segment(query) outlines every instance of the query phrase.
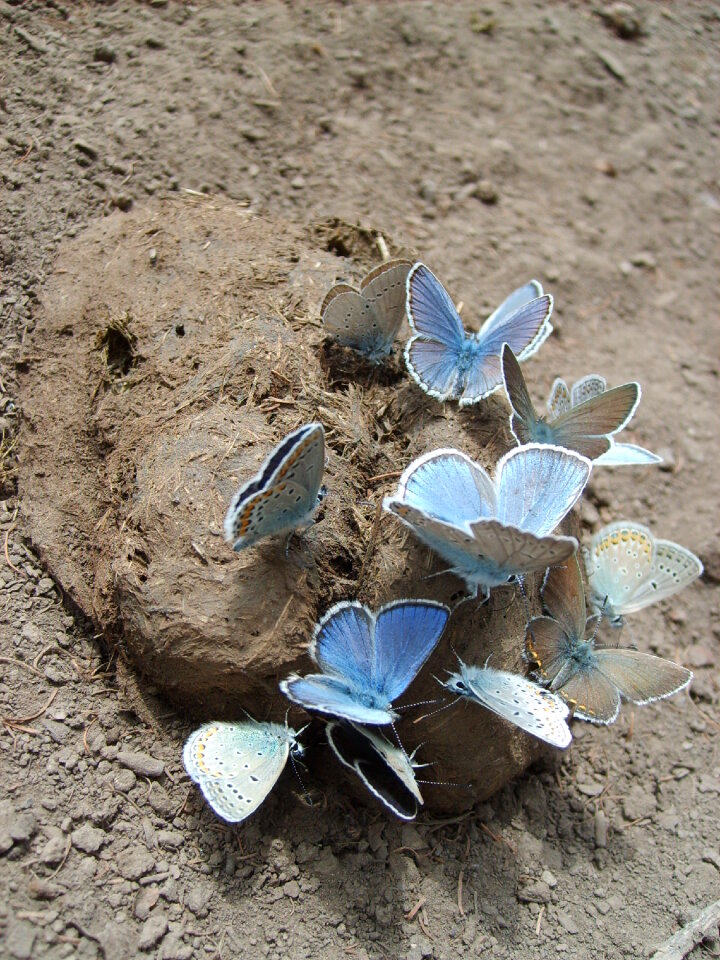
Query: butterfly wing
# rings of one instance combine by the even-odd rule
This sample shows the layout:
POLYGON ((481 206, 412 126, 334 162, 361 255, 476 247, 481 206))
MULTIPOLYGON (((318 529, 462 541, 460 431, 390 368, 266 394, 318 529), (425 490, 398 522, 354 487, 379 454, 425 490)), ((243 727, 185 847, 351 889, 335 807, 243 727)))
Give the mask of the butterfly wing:
POLYGON ((572 404, 571 401, 570 393, 564 380, 558 378, 554 382, 549 395, 546 406, 551 418, 556 419, 560 414, 569 410, 572 404))
POLYGON ((465 342, 465 332, 459 315, 450 297, 435 276, 423 264, 417 263, 407 277, 407 315, 411 328, 417 335, 407 343, 405 351, 406 364, 411 375, 422 389, 431 396, 444 400, 454 395, 459 375, 458 361, 465 342))
POLYGON ((409 323, 415 333, 457 350, 463 346, 465 339, 465 331, 461 320, 452 300, 440 282, 424 264, 416 263, 412 268, 407 279, 407 297, 406 306, 409 323))
POLYGON ((582 578, 577 558, 573 556, 564 564, 552 567, 548 572, 542 590, 543 602, 553 618, 561 625, 564 631, 571 640, 583 641, 585 635, 587 615, 582 578))
POLYGON ((381 692, 391 703, 405 691, 438 643, 451 613, 445 605, 427 600, 398 600, 382 606, 376 615, 374 662, 374 683, 381 692))
POLYGON ((671 661, 637 650, 608 647, 596 649, 596 655, 599 669, 617 688, 622 696, 636 704, 641 705, 671 696, 688 686, 694 676, 691 671, 671 661))
POLYGON ((596 374, 592 374, 584 377, 574 383, 571 392, 571 405, 576 406, 591 398, 602 394, 606 389, 606 380, 601 376, 596 374))
POLYGON ((414 819, 423 800, 414 776, 411 762, 405 753, 384 738, 353 724, 329 723, 326 729, 329 744, 341 763, 353 771, 361 780, 370 792, 397 816, 404 820, 414 819))
POLYGON ((572 710, 574 717, 598 724, 608 725, 616 720, 620 707, 620 698, 617 686, 596 667, 588 669, 575 671, 562 686, 554 686, 555 693, 567 703, 572 710))
POLYGON ((606 526, 595 534, 586 553, 586 569, 589 593, 592 605, 612 618, 616 618, 647 605, 651 599, 637 607, 635 601, 636 592, 648 581, 654 562, 654 539, 649 529, 641 524, 623 521, 617 521, 606 526))
POLYGON ((556 444, 575 450, 591 458, 605 453, 611 447, 608 435, 616 433, 625 427, 633 415, 639 402, 641 393, 639 384, 631 382, 591 397, 561 414, 549 424, 556 444))
POLYGON ((200 787, 208 803, 217 815, 231 823, 242 821, 259 807, 278 779, 286 763, 290 747, 295 741, 295 732, 278 725, 249 722, 233 723, 218 722, 203 725, 188 738, 183 751, 184 765, 189 775, 200 787))
POLYGON ((571 653, 571 644, 568 636, 559 622, 551 617, 542 616, 531 619, 526 627, 525 652, 528 660, 533 663, 542 682, 548 684, 554 692, 557 686, 556 679, 566 673, 568 661, 571 653))
POLYGON ((637 445, 625 443, 617 443, 611 438, 610 448, 602 455, 594 459, 594 466, 651 465, 662 463, 662 458, 648 450, 637 445))
POLYGON ((485 322, 484 327, 490 329, 497 327, 514 315, 519 309, 531 301, 543 296, 543 288, 539 281, 531 280, 526 284, 514 290, 490 315, 485 322))
POLYGON ((279 684, 281 691, 293 702, 298 704, 307 710, 364 724, 382 725, 392 722, 397 715, 388 704, 386 710, 372 702, 364 702, 361 692, 337 678, 323 674, 315 674, 302 677, 293 675, 279 684))
POLYGON ((550 445, 529 444, 513 449, 500 460, 496 473, 496 487, 498 491, 497 520, 535 534, 540 537, 547 535, 555 528, 578 500, 589 478, 591 466, 589 460, 571 451, 550 445))
POLYGON ((470 589, 475 589, 477 585, 494 586, 506 581, 509 575, 500 570, 487 558, 479 554, 477 545, 471 531, 465 527, 457 526, 431 516, 403 501, 386 498, 383 504, 385 510, 391 512, 412 529, 413 533, 424 543, 450 564, 450 570, 465 580, 470 589))
POLYGON ((264 537, 296 529, 308 524, 316 508, 324 467, 324 430, 321 423, 312 423, 301 427, 291 433, 274 449, 257 475, 235 493, 225 517, 224 528, 226 540, 233 542, 234 551, 245 549, 264 537))
POLYGON ((494 519, 488 519, 470 524, 473 540, 474 551, 479 560, 496 571, 495 584, 487 580, 489 586, 506 581, 509 577, 542 570, 566 560, 577 550, 578 544, 576 538, 551 535, 539 536, 529 531, 522 530, 494 519))
POLYGON ((544 741, 560 748, 567 748, 572 738, 566 719, 569 711, 565 703, 553 694, 523 676, 487 667, 483 668, 464 666, 462 675, 466 685, 475 700, 499 716, 544 741))
POLYGON ((653 562, 647 576, 636 588, 623 604, 622 613, 633 613, 657 601, 673 596, 690 584, 702 574, 703 566, 699 558, 690 551, 674 542, 663 540, 656 540, 653 562))
POLYGON ((459 524, 485 516, 491 516, 495 513, 496 499, 495 486, 486 471, 459 450, 441 449, 429 452, 411 463, 400 479, 396 497, 429 514, 450 523, 459 524))
POLYGON ((362 300, 369 305, 372 314, 373 340, 378 343, 376 353, 388 354, 405 317, 407 278, 412 265, 408 260, 395 259, 385 262, 366 275, 361 284, 362 300))
POLYGON ((508 343, 518 360, 522 361, 533 355, 552 332, 552 326, 550 322, 553 306, 553 298, 549 295, 543 295, 523 304, 512 314, 491 315, 485 322, 477 335, 477 340, 486 354, 500 357, 504 343, 508 343))
POLYGON ((449 611, 444 605, 429 601, 397 600, 384 606, 375 614, 357 601, 345 601, 334 605, 316 625, 311 654, 325 674, 344 683, 362 702, 370 699, 388 705, 406 689, 439 640, 449 617, 449 611))
POLYGON ((531 400, 524 377, 519 364, 509 345, 504 344, 502 357, 504 386, 512 410, 511 419, 511 430, 516 440, 521 444, 537 439, 537 430, 538 418, 531 400))

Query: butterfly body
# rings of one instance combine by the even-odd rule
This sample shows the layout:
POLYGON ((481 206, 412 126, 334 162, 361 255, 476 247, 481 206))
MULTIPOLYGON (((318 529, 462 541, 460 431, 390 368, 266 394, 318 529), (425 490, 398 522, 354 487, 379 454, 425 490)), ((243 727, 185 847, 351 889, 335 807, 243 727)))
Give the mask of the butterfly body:
POLYGON ((228 822, 240 822, 257 809, 275 784, 285 766, 289 754, 300 755, 302 751, 295 731, 281 725, 250 720, 236 723, 224 722, 207 723, 191 734, 184 746, 183 761, 188 774, 200 787, 207 801, 216 814, 228 822))
POLYGON ((316 626, 310 656, 323 672, 302 677, 294 675, 281 682, 280 688, 289 699, 311 711, 361 724, 380 725, 391 723, 397 716, 391 705, 407 688, 439 640, 449 617, 448 607, 431 601, 398 600, 387 604, 374 613, 362 604, 352 601, 341 602, 331 607, 316 626))
POLYGON ((324 467, 324 428, 319 422, 304 425, 288 434, 272 451, 258 473, 238 490, 232 499, 224 521, 225 539, 233 543, 235 552, 245 549, 266 537, 308 527, 312 522, 313 514, 325 495, 325 489, 321 486, 324 467))
POLYGON ((402 749, 374 731, 351 723, 332 722, 327 725, 326 731, 329 744, 341 763, 355 773, 371 793, 396 815, 404 820, 414 819, 423 801, 415 776, 412 756, 408 756, 402 749))
POLYGON ((575 716, 599 724, 611 724, 618 715, 622 697, 640 705, 667 697, 686 687, 692 678, 692 673, 677 663, 639 651, 601 644, 592 636, 586 637, 588 625, 582 580, 576 558, 571 558, 566 564, 549 570, 543 590, 543 601, 550 615, 534 618, 529 622, 526 634, 526 655, 535 665, 538 678, 572 707, 575 716))
POLYGON ((451 674, 443 684, 450 691, 479 704, 531 734, 559 748, 566 748, 571 741, 571 732, 565 720, 570 710, 561 700, 521 675, 491 668, 468 665, 460 661, 460 672, 451 674))
POLYGON ((467 333, 451 299, 438 280, 423 263, 414 264, 407 278, 407 316, 414 335, 405 347, 406 365, 412 377, 427 394, 440 400, 455 399, 463 406, 476 403, 502 387, 500 356, 504 342, 510 342, 522 360, 534 354, 553 329, 549 321, 552 310, 552 297, 543 294, 541 285, 534 280, 513 292, 491 315, 477 333, 467 333))
POLYGON ((347 284, 338 284, 329 291, 324 300, 320 311, 324 327, 333 339, 363 355, 369 362, 379 363, 391 352, 393 343, 405 317, 406 278, 411 267, 410 262, 405 260, 391 260, 374 269, 362 280, 359 292, 347 284))
POLYGON ((384 508, 398 517, 428 546, 439 554, 474 592, 482 585, 485 590, 506 582, 510 578, 561 562, 577 549, 575 538, 553 535, 553 531, 580 496, 590 472, 589 460, 567 450, 532 444, 509 451, 498 464, 494 482, 483 468, 460 451, 449 449, 432 451, 410 464, 401 477, 397 494, 384 500, 384 508))

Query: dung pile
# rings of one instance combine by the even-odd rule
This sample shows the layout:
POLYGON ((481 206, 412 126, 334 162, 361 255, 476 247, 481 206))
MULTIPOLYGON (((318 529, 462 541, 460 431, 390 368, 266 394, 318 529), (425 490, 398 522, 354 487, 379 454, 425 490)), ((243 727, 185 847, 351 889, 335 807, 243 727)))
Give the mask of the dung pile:
MULTIPOLYGON (((335 601, 358 598, 373 607, 398 597, 427 597, 448 603, 462 595, 462 586, 452 575, 423 579, 444 565, 377 506, 410 460, 435 447, 456 446, 490 469, 511 444, 505 402, 496 396, 465 412, 426 398, 407 377, 400 358, 381 368, 367 364, 344 348, 325 344, 317 312, 326 290, 339 279, 353 282, 380 259, 374 233, 331 221, 305 228, 256 218, 237 205, 201 198, 177 200, 104 219, 64 247, 44 291, 40 314, 22 362, 23 445, 20 478, 31 538, 56 580, 105 637, 125 651, 142 676, 197 719, 254 717, 283 720, 287 705, 276 684, 291 671, 312 669, 305 652, 316 620, 335 601), (274 444, 293 428, 318 419, 326 428, 328 496, 306 538, 265 542, 236 555, 222 537, 222 521, 231 496, 256 470, 274 444)), ((460 705, 417 723, 417 709, 398 725, 406 748, 425 743, 418 760, 433 762, 427 779, 470 785, 465 789, 426 788, 426 804, 439 811, 461 810, 494 792, 538 755, 539 744, 482 709, 460 705)), ((453 616, 450 629, 402 702, 437 699, 436 676, 455 666, 455 651, 466 661, 519 671, 527 611, 513 588, 498 588, 485 606, 467 602, 453 616)), ((528 586, 532 614, 540 611, 531 577, 528 586)))

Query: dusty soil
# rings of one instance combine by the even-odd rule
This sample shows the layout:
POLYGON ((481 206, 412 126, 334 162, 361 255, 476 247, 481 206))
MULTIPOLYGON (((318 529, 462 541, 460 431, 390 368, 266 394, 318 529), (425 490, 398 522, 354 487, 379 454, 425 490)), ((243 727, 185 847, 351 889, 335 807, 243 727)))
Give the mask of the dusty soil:
MULTIPOLYGON (((718 483, 713 442, 717 420, 720 191, 717 175, 720 13, 709 3, 632 5, 643 29, 635 39, 622 39, 599 8, 521 3, 188 6, 160 1, 147 4, 0 3, 2 235, 1 508, 2 651, 0 844, 4 953, 11 957, 285 957, 547 957, 644 957, 720 895, 718 721, 718 483), (664 470, 596 471, 582 517, 587 530, 626 515, 699 552, 708 574, 683 595, 633 618, 630 633, 640 647, 682 660, 697 672, 691 693, 656 707, 629 710, 607 731, 574 725, 576 740, 568 754, 523 776, 470 814, 445 823, 428 815, 405 827, 331 789, 309 809, 288 774, 260 813, 240 829, 225 828, 208 813, 182 773, 179 748, 192 723, 116 667, 43 569, 24 518, 29 509, 15 486, 18 427, 18 369, 59 244, 97 218, 189 190, 247 203, 249 211, 304 224, 333 216, 365 221, 423 256, 477 321, 513 286, 535 275, 556 297, 556 331, 525 373, 539 401, 557 374, 571 380, 596 369, 612 383, 638 377, 644 397, 628 437, 665 455, 664 470)), ((719 942, 709 939, 692 957, 717 955, 719 942)))

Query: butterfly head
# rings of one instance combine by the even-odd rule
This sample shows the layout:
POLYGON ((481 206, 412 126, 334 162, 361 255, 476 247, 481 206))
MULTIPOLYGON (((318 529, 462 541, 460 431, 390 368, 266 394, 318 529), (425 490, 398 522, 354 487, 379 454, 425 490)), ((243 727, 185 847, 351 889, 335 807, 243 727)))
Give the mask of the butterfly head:
POLYGON ((468 696, 469 692, 469 689, 462 673, 450 673, 448 679, 440 682, 443 687, 458 696, 468 696))

